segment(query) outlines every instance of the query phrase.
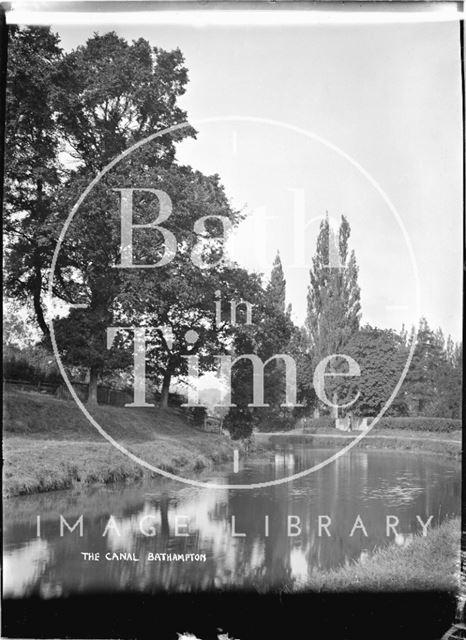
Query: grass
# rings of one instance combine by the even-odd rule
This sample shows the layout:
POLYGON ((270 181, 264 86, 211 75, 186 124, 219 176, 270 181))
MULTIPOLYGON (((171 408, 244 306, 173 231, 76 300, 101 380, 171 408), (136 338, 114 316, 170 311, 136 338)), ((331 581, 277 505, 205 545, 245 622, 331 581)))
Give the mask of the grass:
MULTIPOLYGON (((91 426, 74 402, 30 392, 11 391, 4 395, 4 458, 4 494, 10 496, 64 489, 95 483, 109 483, 120 480, 137 480, 150 474, 102 438, 95 428, 91 426)), ((232 459, 233 444, 222 435, 205 433, 187 424, 184 416, 178 409, 161 410, 154 408, 128 408, 99 406, 92 409, 92 414, 111 436, 137 456, 166 471, 188 475, 232 459)), ((407 450, 459 458, 461 454, 461 434, 457 432, 441 434, 427 432, 417 433, 404 430, 378 430, 377 427, 356 446, 365 448, 407 450)), ((296 430, 285 434, 267 435, 257 434, 258 444, 280 445, 301 442, 321 447, 340 447, 348 443, 355 434, 336 434, 333 428, 313 434, 296 430)))
MULTIPOLYGON (((435 432, 416 432, 404 429, 397 430, 393 429, 387 430, 381 429, 377 426, 356 445, 359 448, 372 449, 392 449, 400 451, 411 451, 417 453, 424 453, 440 455, 458 460, 461 458, 462 440, 462 435, 460 431, 439 434, 435 432)), ((257 441, 264 445, 267 441, 272 445, 284 445, 292 443, 301 444, 309 444, 326 448, 340 448, 348 443, 357 436, 359 432, 344 433, 338 432, 334 429, 319 430, 315 433, 304 432, 304 435, 300 429, 280 434, 257 434, 257 441)))
MULTIPOLYGON (((72 402, 34 393, 14 391, 4 395, 4 490, 6 497, 73 487, 77 485, 139 479, 150 473, 121 453, 101 436, 88 422, 77 406, 72 402)), ((232 443, 222 435, 205 433, 187 424, 180 412, 173 409, 163 410, 144 408, 119 408, 98 406, 91 413, 111 436, 133 453, 155 466, 173 473, 191 474, 232 458, 232 443)))
MULTIPOLYGON (((425 416, 382 416, 377 422, 378 429, 387 430, 401 430, 413 432, 429 432, 441 434, 445 434, 461 430, 462 424, 461 419, 448 418, 425 416)), ((335 427, 335 419, 330 416, 322 416, 317 418, 307 417, 302 417, 297 422, 296 427, 302 429, 307 432, 316 432, 335 427)), ((373 418, 368 418, 370 424, 373 418)))
MULTIPOLYGON (((72 488, 78 491, 86 485, 124 480, 138 480, 148 473, 105 441, 89 423, 74 403, 38 394, 15 392, 5 394, 4 490, 7 496, 19 495, 72 488)), ((426 537, 415 536, 403 546, 392 545, 378 549, 364 558, 331 571, 314 571, 306 583, 289 585, 289 590, 334 591, 361 591, 446 590, 454 592, 458 589, 460 524, 458 518, 453 518, 430 530, 426 537)), ((232 458, 232 442, 220 435, 205 433, 187 425, 180 411, 143 408, 128 408, 96 407, 93 413, 108 433, 137 455, 163 469, 188 475, 232 458)), ((423 432, 421 437, 411 432, 390 430, 370 434, 360 442, 364 447, 404 449, 457 456, 461 449, 459 433, 442 434, 423 432)), ((333 432, 303 435, 298 432, 271 436, 271 442, 312 441, 318 446, 340 446, 355 434, 337 434, 333 432)), ((97 506, 101 497, 96 495, 97 506)))
POLYGON ((460 543, 460 518, 453 518, 443 522, 439 527, 429 530, 426 536, 416 535, 404 546, 398 546, 394 543, 388 546, 375 551, 364 560, 359 560, 337 569, 326 572, 317 571, 312 574, 310 580, 305 583, 298 585, 298 589, 318 591, 409 591, 418 590, 442 590, 454 592, 459 589, 460 543))

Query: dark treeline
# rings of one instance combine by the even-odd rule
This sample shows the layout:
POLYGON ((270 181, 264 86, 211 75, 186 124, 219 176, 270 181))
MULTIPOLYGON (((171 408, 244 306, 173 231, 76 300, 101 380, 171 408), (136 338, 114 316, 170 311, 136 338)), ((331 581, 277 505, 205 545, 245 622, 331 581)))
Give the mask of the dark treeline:
MULTIPOLYGON (((260 428, 291 427, 301 415, 329 414, 336 411, 318 399, 313 384, 313 372, 323 357, 337 353, 350 355, 361 367, 360 379, 332 379, 327 386, 327 397, 340 406, 361 395, 348 409, 360 415, 375 416, 387 402, 406 363, 412 338, 405 330, 399 332, 362 325, 357 260, 350 248, 350 227, 343 215, 337 235, 333 233, 327 217, 322 221, 310 270, 305 327, 295 327, 286 303, 286 280, 278 254, 267 282, 235 264, 220 263, 210 269, 199 269, 191 258, 199 236, 192 229, 201 216, 224 216, 234 228, 244 217, 230 205, 218 175, 207 176, 176 161, 176 142, 197 132, 187 127, 153 141, 114 167, 85 200, 69 228, 58 259, 53 284, 53 297, 64 304, 86 303, 86 309, 73 308, 53 321, 58 347, 64 365, 75 379, 88 375, 90 404, 97 402, 97 385, 100 381, 122 388, 130 384, 133 362, 132 335, 121 333, 108 350, 106 328, 144 325, 154 328, 147 348, 146 371, 149 387, 160 391, 162 405, 166 406, 171 383, 187 376, 187 355, 199 355, 203 372, 215 368, 214 354, 256 354, 264 361, 279 353, 292 355, 297 367, 297 400, 303 407, 285 408, 284 364, 278 358, 267 365, 265 376, 265 402, 270 406, 252 409, 252 366, 245 359, 233 368, 232 399, 237 406, 229 410, 225 423, 235 437, 248 435, 255 424, 260 428), (119 188, 136 186, 158 188, 171 195, 174 215, 162 225, 177 236, 177 257, 162 268, 127 270, 113 268, 120 261, 119 188), (215 316, 215 295, 220 290, 224 300, 251 300, 254 305, 254 323, 246 324, 246 308, 238 307, 238 323, 233 327, 226 314, 219 325, 215 316), (193 327, 199 335, 194 343, 185 337, 193 327)), ((188 116, 178 105, 178 99, 185 91, 189 76, 180 50, 164 51, 141 38, 129 43, 112 32, 95 36, 68 53, 62 50, 58 36, 45 27, 11 27, 8 60, 4 229, 6 239, 5 284, 11 314, 6 318, 6 377, 43 376, 52 380, 57 373, 51 352, 46 293, 53 251, 69 211, 97 172, 129 146, 155 132, 185 122, 188 116), (17 307, 29 309, 42 338, 26 340, 29 320, 23 321, 17 307)), ((387 415, 459 418, 462 348, 421 320, 412 362, 404 383, 388 409, 387 415)), ((165 255, 157 230, 147 230, 134 238, 135 263, 155 263, 165 255)), ((153 221, 154 203, 146 192, 135 197, 135 222, 141 224, 153 221)), ((217 264, 223 242, 213 240, 204 246, 201 257, 205 263, 217 264)), ((347 362, 335 360, 328 367, 336 373, 346 371, 347 362)), ((208 232, 219 237, 221 225, 212 220, 208 232)))

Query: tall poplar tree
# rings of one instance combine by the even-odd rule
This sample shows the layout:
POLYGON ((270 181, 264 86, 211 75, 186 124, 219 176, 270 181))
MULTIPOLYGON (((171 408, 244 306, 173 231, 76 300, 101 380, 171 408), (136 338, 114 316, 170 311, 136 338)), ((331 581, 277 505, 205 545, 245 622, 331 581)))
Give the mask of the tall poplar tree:
MULTIPOLYGON (((250 295, 245 299, 254 300, 253 325, 241 325, 237 327, 233 337, 233 353, 238 355, 249 354, 259 355, 263 362, 278 354, 289 354, 289 345, 294 329, 290 314, 290 309, 286 307, 286 282, 280 257, 277 253, 272 269, 268 285, 264 288, 250 278, 250 295)), ((286 426, 286 417, 290 415, 290 409, 280 406, 285 400, 286 370, 282 359, 275 359, 268 363, 264 371, 264 400, 267 407, 252 408, 247 405, 252 402, 253 374, 251 363, 246 360, 239 362, 234 368, 232 374, 232 402, 238 406, 230 408, 225 420, 225 426, 235 438, 249 435, 254 424, 267 430, 286 426)))
POLYGON ((360 296, 360 288, 358 282, 358 268, 354 251, 349 251, 350 226, 346 218, 342 215, 337 237, 333 232, 327 215, 321 223, 317 243, 316 252, 313 257, 310 272, 310 284, 308 289, 306 327, 314 367, 325 357, 334 354, 342 354, 350 339, 359 329, 361 311, 360 296))
POLYGON ((269 283, 267 289, 267 298, 269 303, 279 311, 285 314, 286 296, 286 282, 279 252, 277 254, 274 260, 269 283))

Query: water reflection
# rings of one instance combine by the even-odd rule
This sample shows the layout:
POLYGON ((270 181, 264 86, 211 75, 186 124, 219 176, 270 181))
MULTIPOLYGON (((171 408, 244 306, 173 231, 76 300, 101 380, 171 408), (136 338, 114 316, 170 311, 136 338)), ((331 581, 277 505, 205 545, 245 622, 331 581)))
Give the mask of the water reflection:
POLYGON ((4 582, 10 595, 19 596, 23 594, 29 584, 36 582, 45 571, 50 558, 50 548, 48 542, 38 539, 27 543, 22 546, 7 553, 4 558, 3 569, 3 576, 4 582))
MULTIPOLYGON (((459 511, 460 480, 457 466, 427 456, 355 450, 323 469, 292 483, 245 491, 184 488, 172 481, 155 480, 147 484, 92 488, 13 499, 7 502, 5 545, 4 595, 19 596, 35 592, 47 597, 90 589, 154 591, 160 589, 183 591, 232 586, 268 589, 305 583, 313 570, 334 568, 358 558, 364 560, 373 548, 392 542, 405 547, 421 529, 417 516, 425 522, 433 514, 433 524, 459 511), (147 553, 205 554, 205 561, 146 561, 147 553), (83 514, 83 536, 79 536, 78 528, 60 537, 60 513, 72 524, 83 514), (140 561, 105 561, 106 552, 133 553, 140 561), (396 531, 386 536, 386 518, 389 514, 399 519, 396 531), (83 561, 82 551, 100 553, 100 561, 83 561), (36 515, 41 515, 41 537, 36 537, 36 515), (355 526, 359 515, 363 526, 355 526)), ((271 454, 268 463, 251 464, 235 474, 227 470, 211 478, 231 483, 251 483, 298 472, 327 457, 328 451, 288 448, 271 454)))

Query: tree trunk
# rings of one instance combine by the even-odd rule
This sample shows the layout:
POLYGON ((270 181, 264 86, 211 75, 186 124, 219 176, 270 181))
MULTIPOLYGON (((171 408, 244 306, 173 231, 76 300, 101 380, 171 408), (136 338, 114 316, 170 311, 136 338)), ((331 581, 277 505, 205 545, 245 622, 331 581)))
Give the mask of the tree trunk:
POLYGON ((337 400, 338 402, 338 396, 337 392, 333 392, 332 399, 332 403, 333 405, 331 409, 331 417, 337 419, 338 417, 338 405, 337 400))
POLYGON ((49 328, 45 318, 42 306, 42 276, 41 272, 40 267, 35 267, 35 276, 33 286, 33 304, 36 317, 39 326, 41 330, 46 338, 49 334, 49 328))
MULTIPOLYGON (((43 279, 41 266, 43 262, 41 255, 40 245, 36 244, 33 256, 33 269, 32 288, 33 306, 38 324, 45 337, 48 337, 50 333, 48 324, 45 319, 42 303, 42 293, 43 279)), ((45 216, 42 205, 44 188, 42 179, 40 178, 36 181, 37 199, 37 204, 34 213, 38 223, 43 226, 45 216)))
POLYGON ((161 523, 161 535, 163 539, 168 539, 170 532, 168 516, 168 512, 169 502, 167 497, 162 498, 160 503, 161 523))
POLYGON ((160 406, 165 409, 168 407, 169 391, 171 379, 172 374, 170 366, 168 366, 164 374, 161 392, 161 397, 160 406))
POLYGON ((88 394, 87 404, 92 405, 98 405, 97 394, 97 384, 98 380, 97 371, 91 368, 89 371, 88 394))

